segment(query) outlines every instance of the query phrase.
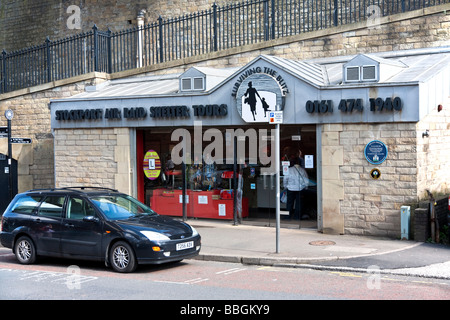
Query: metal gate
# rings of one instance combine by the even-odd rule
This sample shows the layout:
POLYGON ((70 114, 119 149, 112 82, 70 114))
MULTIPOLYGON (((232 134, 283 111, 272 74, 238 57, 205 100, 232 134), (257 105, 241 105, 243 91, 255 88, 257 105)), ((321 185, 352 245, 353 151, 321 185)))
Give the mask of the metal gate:
MULTIPOLYGON (((8 159, 6 155, 0 153, 0 215, 2 214, 8 205, 11 199, 10 198, 9 186, 8 159)), ((12 195, 14 196, 18 193, 17 180, 17 160, 12 159, 11 165, 12 183, 12 195)))

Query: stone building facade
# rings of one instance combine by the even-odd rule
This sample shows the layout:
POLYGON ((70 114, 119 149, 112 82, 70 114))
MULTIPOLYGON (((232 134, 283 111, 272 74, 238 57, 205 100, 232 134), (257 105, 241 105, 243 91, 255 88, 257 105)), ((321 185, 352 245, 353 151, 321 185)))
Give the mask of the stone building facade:
MULTIPOLYGON (((30 145, 13 145, 13 156, 19 163, 19 192, 33 188, 58 187, 84 184, 110 186, 132 194, 135 190, 131 178, 132 154, 122 152, 133 147, 133 132, 125 128, 88 128, 60 131, 51 127, 49 104, 52 99, 67 98, 84 91, 86 85, 95 85, 105 81, 124 77, 143 76, 181 72, 192 66, 220 68, 243 66, 262 53, 294 60, 317 59, 367 53, 450 46, 450 25, 449 4, 430 8, 383 18, 376 27, 368 27, 366 23, 360 23, 278 39, 256 44, 160 64, 110 75, 95 73, 1 95, 0 110, 12 109, 15 114, 12 128, 15 136, 30 137, 34 142, 30 145)), ((425 118, 417 123, 357 124, 324 124, 321 128, 322 153, 323 219, 321 228, 325 232, 397 236, 399 228, 399 209, 401 205, 409 204, 424 198, 425 189, 430 189, 434 192, 448 192, 449 177, 444 174, 450 149, 449 136, 449 100, 443 102, 443 111, 431 110, 425 118), (367 141, 381 139, 389 144, 390 159, 379 167, 384 179, 374 182, 370 180, 361 151, 367 141), (421 137, 428 129, 429 137, 421 137)), ((0 151, 5 154, 6 146, 4 141, 0 141, 0 151)), ((5 126, 5 120, 1 118, 0 126, 5 126)))
MULTIPOLYGON (((242 73, 261 62, 261 69, 275 70, 289 84, 289 97, 286 102, 283 126, 303 128, 314 124, 316 145, 314 150, 309 150, 317 160, 318 229, 325 233, 354 234, 398 237, 400 233, 400 207, 412 204, 426 197, 426 188, 438 193, 448 193, 450 174, 447 169, 450 146, 450 105, 448 88, 450 83, 447 72, 449 65, 449 49, 388 52, 384 56, 406 63, 396 81, 361 84, 341 83, 344 70, 340 76, 333 74, 342 63, 333 63, 334 57, 308 64, 309 71, 302 70, 301 65, 297 66, 295 79, 288 78, 287 67, 296 64, 291 60, 281 60, 277 57, 259 58, 242 67, 242 73), (378 113, 365 102, 364 110, 350 114, 338 109, 340 99, 360 96, 362 100, 388 96, 402 98, 403 108, 397 112, 388 110, 378 113), (365 152, 367 145, 374 141, 382 141, 387 147, 386 161, 376 164, 370 163, 365 152), (313 112, 304 110, 305 99, 332 100, 334 111, 313 112), (313 67, 322 66, 326 79, 323 85, 313 88, 309 87, 317 78, 309 73, 313 67), (421 67, 422 60, 436 61, 426 68, 421 67), (429 74, 426 79, 413 80, 424 72, 429 74), (436 83, 441 83, 440 90, 436 90, 436 83), (379 175, 374 177, 372 173, 376 169, 379 175)), ((54 120, 57 112, 76 110, 99 110, 106 107, 119 109, 141 106, 178 105, 183 98, 197 105, 196 95, 185 96, 177 90, 161 94, 149 92, 142 96, 135 96, 130 89, 122 89, 120 81, 68 99, 55 100, 51 103, 53 127, 55 131, 56 186, 68 186, 81 183, 92 183, 99 185, 109 182, 122 191, 140 196, 137 176, 141 170, 138 140, 136 136, 138 130, 169 130, 164 139, 175 128, 192 126, 191 120, 175 119, 170 121, 151 118, 136 121, 120 120, 88 121, 54 120)), ((242 124, 233 109, 233 102, 220 91, 231 92, 228 87, 239 77, 239 70, 219 88, 199 95, 199 100, 218 101, 215 95, 221 97, 221 103, 228 104, 228 115, 226 120, 220 118, 205 122, 204 127, 219 128, 242 124)), ((135 79, 137 87, 147 82, 168 80, 148 80, 144 77, 135 79)), ((380 63, 390 63, 394 61, 377 56, 380 63)), ((291 136, 282 134, 282 141, 291 136)), ((359 55, 350 61, 359 61, 359 55)), ((362 56, 367 60, 372 56, 362 56)))

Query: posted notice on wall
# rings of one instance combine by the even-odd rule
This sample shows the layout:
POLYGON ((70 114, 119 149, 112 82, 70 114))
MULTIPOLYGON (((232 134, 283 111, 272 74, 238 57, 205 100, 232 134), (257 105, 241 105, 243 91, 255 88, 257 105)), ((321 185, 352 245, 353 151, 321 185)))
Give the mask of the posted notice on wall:
POLYGON ((305 168, 314 168, 314 156, 312 155, 305 155, 305 168))
POLYGON ((219 204, 218 207, 218 215, 221 216, 226 216, 226 205, 224 204, 219 204))

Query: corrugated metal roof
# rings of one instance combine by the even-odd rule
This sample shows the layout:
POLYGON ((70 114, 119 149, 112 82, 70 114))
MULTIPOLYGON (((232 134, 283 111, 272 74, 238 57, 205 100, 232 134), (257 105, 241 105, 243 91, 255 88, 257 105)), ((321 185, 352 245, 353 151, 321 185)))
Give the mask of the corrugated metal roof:
MULTIPOLYGON (((423 49, 415 50, 395 51, 376 54, 371 54, 367 56, 385 65, 402 66, 397 73, 386 79, 376 83, 385 84, 422 82, 426 81, 441 70, 442 68, 450 63, 450 46, 443 48, 431 48, 428 50, 423 49)), ((343 79, 343 65, 356 56, 349 56, 345 57, 337 57, 314 59, 309 62, 321 65, 324 67, 328 76, 329 84, 334 86, 338 85, 342 85, 343 79)), ((358 83, 346 84, 352 86, 358 85, 358 83)), ((372 84, 369 81, 363 85, 372 84)))
MULTIPOLYGON (((109 81, 96 86, 88 87, 86 92, 73 96, 73 99, 109 98, 148 96, 157 95, 167 95, 179 93, 179 78, 184 74, 176 73, 176 74, 142 77, 137 77, 127 78, 109 81)), ((237 70, 237 68, 217 69, 202 67, 192 67, 192 69, 196 69, 203 73, 207 79, 206 91, 211 89, 226 79, 237 70)), ((199 94, 199 91, 194 92, 199 94)))
POLYGON ((318 86, 322 86, 327 85, 328 81, 324 71, 325 71, 323 67, 319 64, 303 61, 297 61, 283 58, 275 56, 263 55, 263 57, 268 61, 270 61, 291 74, 306 81, 314 84, 318 86))
MULTIPOLYGON (((399 52, 391 52, 366 55, 382 64, 404 67, 398 68, 398 72, 378 83, 385 84, 416 82, 425 81, 440 71, 442 67, 450 64, 450 47, 437 48, 414 50, 407 50, 399 52)), ((69 99, 95 99, 121 97, 131 97, 179 94, 179 79, 181 74, 166 75, 143 77, 136 77, 110 81, 88 89, 83 93, 74 96, 69 99)), ((252 62, 262 59, 299 79, 319 88, 343 85, 343 65, 357 56, 321 58, 307 61, 297 61, 269 55, 261 55, 252 62)), ((213 90, 239 73, 238 68, 216 69, 201 67, 193 67, 206 75, 206 82, 210 81, 206 88, 206 92, 213 90)), ((359 83, 351 83, 344 86, 359 86, 359 83)), ((375 84, 372 82, 364 82, 364 86, 375 84)), ((203 93, 196 91, 191 94, 203 93)), ((239 69, 244 70, 245 66, 239 69)))
POLYGON ((450 54, 445 54, 431 54, 412 57, 406 57, 400 60, 409 67, 401 71, 399 74, 395 75, 386 82, 390 83, 397 82, 420 81, 422 82, 427 80, 441 70, 442 67, 450 63, 450 54))
POLYGON ((112 97, 126 97, 159 94, 172 94, 178 92, 179 86, 178 74, 167 77, 141 77, 117 80, 109 81, 106 83, 100 85, 96 88, 88 89, 86 92, 73 96, 74 99, 112 97))

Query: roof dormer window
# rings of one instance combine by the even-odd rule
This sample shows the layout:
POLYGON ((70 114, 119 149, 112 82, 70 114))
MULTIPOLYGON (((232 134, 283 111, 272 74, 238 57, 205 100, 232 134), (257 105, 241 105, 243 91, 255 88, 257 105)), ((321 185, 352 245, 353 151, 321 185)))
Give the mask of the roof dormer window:
POLYGON ((402 62, 383 58, 373 55, 359 54, 343 65, 343 83, 354 83, 383 82, 402 71, 403 69, 409 67, 402 62))
POLYGON ((355 81, 360 81, 360 69, 357 65, 356 67, 352 66, 353 67, 346 67, 345 70, 345 80, 346 82, 355 81))
POLYGON ((346 66, 345 69, 345 82, 359 82, 372 81, 376 81, 378 80, 377 75, 377 66, 375 65, 364 65, 362 66, 346 66))
POLYGON ((193 80, 193 90, 204 90, 204 78, 198 77, 194 78, 192 78, 193 80))
POLYGON ((361 67, 361 71, 362 81, 375 81, 377 80, 377 76, 376 67, 375 65, 367 65, 361 67))
POLYGON ((181 78, 181 91, 198 91, 205 90, 205 82, 203 77, 187 77, 185 78, 181 78))

